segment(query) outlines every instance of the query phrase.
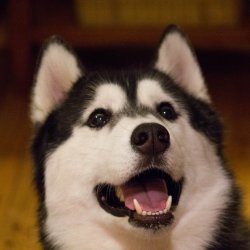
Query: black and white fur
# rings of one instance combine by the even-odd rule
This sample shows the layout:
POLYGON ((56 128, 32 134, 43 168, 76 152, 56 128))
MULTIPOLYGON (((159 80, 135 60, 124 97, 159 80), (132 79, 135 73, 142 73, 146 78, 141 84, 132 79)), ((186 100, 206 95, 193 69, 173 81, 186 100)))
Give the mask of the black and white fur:
POLYGON ((41 241, 45 249, 98 249, 135 250, 146 249, 183 250, 187 249, 198 250, 243 250, 250 249, 249 234, 240 213, 240 200, 239 193, 231 174, 227 168, 222 153, 223 139, 221 124, 212 106, 202 74, 193 51, 185 35, 175 26, 169 26, 161 41, 153 66, 146 69, 108 73, 86 72, 68 45, 56 37, 51 38, 43 47, 33 90, 31 112, 32 120, 35 125, 35 133, 33 145, 33 154, 35 165, 35 179, 40 201, 39 217, 41 241), (174 222, 159 233, 135 227, 129 223, 127 217, 116 217, 103 210, 99 205, 93 191, 94 187, 99 183, 109 183, 113 185, 120 185, 135 173, 139 158, 130 143, 131 134, 138 125, 147 122, 154 122, 163 125, 169 132, 171 140, 170 147, 164 155, 167 163, 164 170, 175 179, 184 178, 183 188, 179 203, 174 213, 174 222), (100 129, 90 128, 87 123, 92 112, 99 108, 109 109, 112 113, 111 121, 100 129), (155 109, 156 105, 163 101, 171 104, 179 115, 175 121, 168 121, 160 118, 155 109))

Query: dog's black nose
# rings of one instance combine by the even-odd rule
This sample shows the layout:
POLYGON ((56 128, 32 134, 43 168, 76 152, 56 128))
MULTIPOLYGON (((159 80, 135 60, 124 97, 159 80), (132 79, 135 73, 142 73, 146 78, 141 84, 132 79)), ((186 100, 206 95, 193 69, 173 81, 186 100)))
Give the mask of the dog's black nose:
POLYGON ((169 147, 170 143, 170 137, 168 132, 166 128, 159 124, 155 123, 145 123, 136 127, 132 134, 131 139, 131 143, 134 148, 139 152, 142 154, 154 155, 154 156, 158 155, 162 153, 169 147))

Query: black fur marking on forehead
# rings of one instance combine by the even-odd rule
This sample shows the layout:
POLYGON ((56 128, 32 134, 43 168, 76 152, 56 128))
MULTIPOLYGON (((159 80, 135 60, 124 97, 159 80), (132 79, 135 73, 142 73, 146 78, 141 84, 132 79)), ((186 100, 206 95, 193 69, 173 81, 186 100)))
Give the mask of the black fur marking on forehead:
POLYGON ((94 89, 100 85, 108 83, 112 84, 116 84, 120 86, 124 91, 128 99, 129 103, 134 105, 137 102, 136 97, 138 84, 139 80, 148 79, 156 80, 168 94, 173 95, 178 99, 182 92, 178 86, 174 82, 172 78, 165 74, 161 72, 151 68, 146 69, 130 70, 119 71, 99 72, 93 72, 89 74, 85 77, 85 84, 91 88, 94 89))
POLYGON ((102 72, 93 72, 86 76, 85 80, 86 85, 90 88, 95 89, 99 86, 103 84, 107 84, 108 83, 120 86, 124 91, 127 97, 129 102, 134 104, 136 99, 136 94, 137 82, 140 77, 141 71, 104 71, 102 72))

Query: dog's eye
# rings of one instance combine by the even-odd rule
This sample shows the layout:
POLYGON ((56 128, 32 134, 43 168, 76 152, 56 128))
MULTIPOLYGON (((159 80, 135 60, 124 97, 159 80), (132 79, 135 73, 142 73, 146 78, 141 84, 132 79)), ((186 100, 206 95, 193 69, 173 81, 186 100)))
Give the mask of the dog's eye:
POLYGON ((164 103, 160 103, 157 108, 158 113, 163 117, 168 120, 173 120, 177 119, 178 115, 175 110, 171 104, 167 102, 162 102, 164 103))
POLYGON ((87 123, 89 127, 96 128, 100 128, 107 124, 109 122, 111 115, 112 114, 108 111, 104 109, 96 109, 90 116, 87 123))

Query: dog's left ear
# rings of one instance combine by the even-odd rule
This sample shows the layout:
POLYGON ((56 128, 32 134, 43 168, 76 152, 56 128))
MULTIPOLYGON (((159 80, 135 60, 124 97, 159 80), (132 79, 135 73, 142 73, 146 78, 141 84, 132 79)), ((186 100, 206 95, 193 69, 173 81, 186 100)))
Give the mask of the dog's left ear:
POLYGON ((32 95, 31 114, 31 118, 33 123, 37 124, 41 123, 45 120, 49 113, 59 106, 66 97, 72 86, 82 75, 82 68, 80 65, 79 61, 70 47, 59 37, 53 36, 45 43, 42 49, 39 62, 32 95))
POLYGON ((187 38, 177 26, 171 24, 166 30, 160 44, 158 51, 157 58, 155 64, 155 68, 169 75, 183 88, 189 93, 196 97, 201 99, 205 101, 210 101, 206 86, 202 75, 201 70, 197 61, 196 56, 187 38))

